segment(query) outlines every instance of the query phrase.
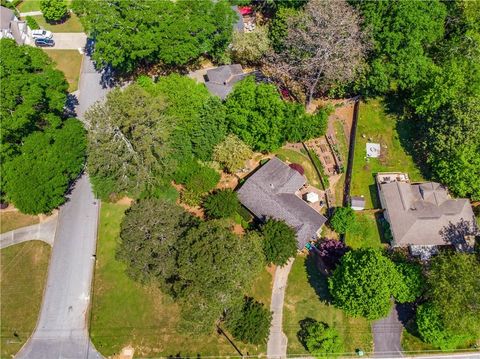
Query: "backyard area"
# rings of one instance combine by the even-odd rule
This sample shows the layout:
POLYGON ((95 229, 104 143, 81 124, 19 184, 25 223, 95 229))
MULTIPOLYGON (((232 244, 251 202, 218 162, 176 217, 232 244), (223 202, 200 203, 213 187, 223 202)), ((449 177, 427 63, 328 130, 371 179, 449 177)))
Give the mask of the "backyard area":
POLYGON ((312 259, 301 255, 296 258, 291 271, 289 275, 285 298, 283 329, 288 338, 288 343, 287 354, 293 354, 300 355, 308 353, 296 335, 300 329, 300 322, 307 318, 315 319, 337 328, 345 344, 345 348, 347 352, 352 353, 357 349, 361 349, 365 352, 372 351, 372 338, 370 324, 366 319, 360 318, 350 318, 341 310, 334 307, 329 302, 329 295, 327 282, 327 278, 320 273, 312 259))
MULTIPOLYGON (((129 278, 125 273, 125 265, 115 259, 115 249, 118 242, 120 226, 127 205, 103 203, 100 216, 99 238, 97 245, 97 261, 95 273, 90 334, 95 347, 106 357, 120 352, 123 347, 131 344, 135 349, 135 355, 141 357, 211 355, 237 355, 236 351, 223 336, 213 333, 209 335, 195 335, 179 331, 177 327, 180 308, 170 297, 162 293, 154 284, 142 285, 129 278)), ((266 269, 257 280, 251 295, 269 306, 272 276, 266 269)), ((267 345, 255 346, 234 341, 244 354, 265 354, 267 345)))
POLYGON ((377 191, 374 176, 377 172, 394 171, 408 173, 412 181, 419 181, 423 180, 422 176, 418 168, 414 163, 412 158, 402 146, 401 142, 400 133, 407 135, 408 129, 405 122, 395 115, 387 113, 386 105, 380 98, 366 102, 362 102, 360 106, 355 148, 355 155, 352 176, 351 195, 364 195, 366 199, 366 209, 380 208, 377 197, 377 191), (366 142, 380 143, 381 149, 381 153, 379 158, 366 158, 366 142))
POLYGON ((17 211, 5 211, 0 214, 0 233, 3 233, 19 228, 35 224, 39 222, 39 216, 27 215, 17 211))
POLYGON ((18 11, 23 13, 28 12, 36 11, 40 11, 40 0, 23 0, 17 7, 18 11))
POLYGON ((47 55, 55 62, 56 68, 64 73, 65 77, 69 84, 68 92, 75 92, 78 88, 78 84, 80 73, 82 61, 82 55, 76 50, 46 50, 47 55))
POLYGON ((283 161, 287 161, 291 163, 298 163, 303 167, 305 171, 305 175, 310 185, 311 185, 320 189, 322 188, 319 178, 308 156, 301 153, 295 150, 282 148, 274 152, 277 157, 283 161))
POLYGON ((0 289, 2 294, 1 307, 1 358, 10 358, 17 353, 29 337, 35 327, 40 308, 47 272, 51 249, 49 245, 39 241, 29 241, 0 250, 1 261, 0 268, 0 289))
POLYGON ((346 244, 353 249, 364 248, 383 248, 385 240, 383 239, 381 234, 383 231, 381 227, 381 222, 379 218, 380 214, 370 211, 362 211, 360 212, 355 212, 356 219, 356 223, 353 229, 346 234, 346 244))

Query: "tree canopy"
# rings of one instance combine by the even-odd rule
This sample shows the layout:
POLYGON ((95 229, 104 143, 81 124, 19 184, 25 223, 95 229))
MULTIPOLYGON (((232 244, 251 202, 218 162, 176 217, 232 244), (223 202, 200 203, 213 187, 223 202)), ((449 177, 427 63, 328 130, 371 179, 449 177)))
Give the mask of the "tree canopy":
POLYGON ((355 221, 356 219, 354 211, 351 207, 336 207, 330 222, 331 227, 338 233, 343 234, 345 233, 355 225, 355 221))
POLYGON ((1 199, 12 201, 20 210, 33 214, 48 212, 64 202, 64 193, 82 169, 85 153, 85 136, 81 124, 73 119, 65 120, 64 111, 68 85, 62 73, 54 69, 52 61, 42 50, 28 46, 17 46, 12 39, 0 39, 0 50, 2 54, 0 61, 1 101, 0 111, 1 125, 0 137, 1 141, 0 159, 1 169, 1 199))
POLYGON ((295 256, 297 252, 297 243, 295 230, 282 221, 273 219, 269 219, 261 226, 261 233, 263 236, 263 249, 267 263, 272 263, 281 266, 285 265, 289 259, 295 256))
POLYGON ((74 6, 75 11, 82 16, 86 26, 95 40, 94 60, 101 65, 108 65, 121 72, 132 72, 138 65, 161 63, 167 66, 183 66, 205 54, 215 57, 221 56, 231 40, 233 23, 237 20, 227 1, 200 0, 196 1, 181 0, 173 2, 169 1, 147 1, 125 0, 120 2, 112 0, 100 2, 96 0, 76 0, 74 6))
POLYGON ((40 0, 40 8, 45 19, 50 22, 54 22, 59 21, 63 19, 67 16, 67 4, 65 0, 40 0))
POLYGON ((330 327, 325 323, 314 320, 310 318, 306 318, 301 323, 301 329, 298 335, 307 350, 317 358, 329 358, 344 352, 344 344, 338 332, 334 327, 330 327))
POLYGON ((249 146, 239 139, 236 135, 230 134, 220 143, 215 146, 213 155, 213 159, 219 163, 224 169, 230 173, 234 173, 238 171, 244 167, 246 162, 253 154, 253 153, 249 146))
POLYGON ((240 207, 240 203, 237 196, 237 193, 230 189, 222 189, 224 190, 219 190, 213 193, 206 198, 203 204, 206 213, 209 218, 230 218, 234 216, 237 212, 240 207))

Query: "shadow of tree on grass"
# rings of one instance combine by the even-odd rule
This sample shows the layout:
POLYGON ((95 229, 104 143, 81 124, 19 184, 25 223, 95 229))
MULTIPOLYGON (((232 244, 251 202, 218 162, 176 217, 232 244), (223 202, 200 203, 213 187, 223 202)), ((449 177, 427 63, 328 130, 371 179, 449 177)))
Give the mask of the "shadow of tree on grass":
POLYGON ((307 274, 307 278, 310 285, 314 288, 315 292, 319 299, 319 300, 330 304, 332 299, 328 287, 328 281, 326 276, 322 274, 320 270, 317 266, 317 256, 313 254, 309 254, 305 261, 305 269, 307 274))

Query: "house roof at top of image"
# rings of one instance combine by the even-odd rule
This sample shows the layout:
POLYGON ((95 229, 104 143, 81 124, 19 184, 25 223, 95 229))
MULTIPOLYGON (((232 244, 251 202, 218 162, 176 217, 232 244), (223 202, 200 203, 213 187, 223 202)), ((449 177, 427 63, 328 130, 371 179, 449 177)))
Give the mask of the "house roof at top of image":
POLYGON ((234 64, 232 65, 228 65, 220 66, 216 68, 207 70, 206 76, 207 78, 205 84, 211 93, 215 95, 220 97, 222 100, 226 98, 228 94, 232 91, 234 84, 249 75, 244 73, 241 64, 234 64))
POLYGON ((445 187, 435 182, 429 182, 418 184, 395 182, 379 184, 384 198, 384 204, 389 216, 391 229, 397 246, 418 245, 444 245, 460 239, 464 235, 476 230, 476 226, 471 205, 468 199, 451 199, 445 187))
POLYGON ((305 177, 295 170, 290 167, 279 159, 274 157, 252 174, 238 191, 238 195, 241 202, 247 208, 258 218, 262 220, 269 218, 283 220, 296 231, 298 244, 298 248, 302 249, 308 241, 314 238, 317 232, 326 221, 327 219, 312 208, 294 193, 306 183, 305 177))
POLYGON ((14 19, 15 15, 13 11, 5 7, 1 6, 0 7, 0 28, 3 29, 9 29, 10 25, 10 22, 14 19))

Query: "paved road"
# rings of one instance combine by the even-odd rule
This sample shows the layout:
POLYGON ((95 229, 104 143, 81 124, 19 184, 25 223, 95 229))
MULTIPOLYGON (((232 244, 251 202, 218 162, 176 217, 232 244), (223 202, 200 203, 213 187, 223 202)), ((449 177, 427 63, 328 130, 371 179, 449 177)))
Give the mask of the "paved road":
MULTIPOLYGON (((49 267, 48 277, 39 320, 32 336, 16 357, 20 359, 92 359, 101 357, 90 342, 87 326, 88 320, 87 316, 90 303, 90 293, 95 262, 96 241, 97 237, 98 203, 93 194, 89 180, 87 175, 83 175, 76 183, 66 204, 62 206, 59 213, 58 224, 49 267)), ((100 74, 91 71, 92 65, 88 58, 84 57, 79 89, 79 105, 78 114, 82 116, 86 108, 94 102, 101 99, 106 92, 100 84, 100 74)))
POLYGON ((375 321, 372 325, 372 332, 374 340, 374 357, 381 358, 387 358, 402 357, 401 344, 401 338, 403 327, 398 314, 397 307, 394 305, 389 315, 385 318, 375 321))
POLYGON ((31 240, 41 240, 49 244, 49 245, 53 245, 58 216, 54 216, 54 217, 47 220, 47 221, 14 230, 1 234, 0 235, 0 249, 2 249, 10 246, 16 244, 31 240))
POLYGON ((267 347, 267 357, 271 359, 276 358, 286 358, 287 350, 287 338, 282 329, 283 315, 283 311, 285 291, 287 284, 288 276, 294 260, 293 258, 283 267, 277 267, 275 272, 270 309, 273 313, 273 315, 267 347))

